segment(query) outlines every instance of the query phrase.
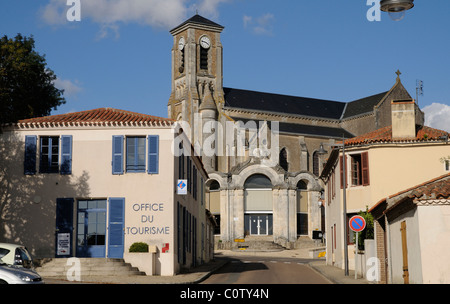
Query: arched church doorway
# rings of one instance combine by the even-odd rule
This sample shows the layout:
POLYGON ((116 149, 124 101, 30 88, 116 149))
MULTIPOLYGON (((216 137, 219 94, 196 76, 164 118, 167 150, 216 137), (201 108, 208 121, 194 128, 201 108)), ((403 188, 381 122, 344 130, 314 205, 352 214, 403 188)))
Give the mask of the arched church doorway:
POLYGON ((266 176, 261 174, 254 174, 245 181, 244 188, 244 229, 245 235, 273 235, 273 206, 272 183, 270 179, 266 176))

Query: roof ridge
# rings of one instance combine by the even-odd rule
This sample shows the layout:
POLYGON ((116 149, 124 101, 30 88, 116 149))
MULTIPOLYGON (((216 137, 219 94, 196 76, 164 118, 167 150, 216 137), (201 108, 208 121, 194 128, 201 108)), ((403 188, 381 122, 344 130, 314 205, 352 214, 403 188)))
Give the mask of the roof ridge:
POLYGON ((369 209, 369 212, 372 212, 374 210, 383 203, 390 199, 392 199, 398 196, 403 195, 407 195, 408 192, 412 192, 441 180, 444 181, 449 178, 450 178, 450 173, 446 173, 446 174, 436 177, 432 179, 416 185, 408 188, 406 189, 390 195, 386 197, 381 199, 374 205, 369 209))
POLYGON ((60 125, 75 124, 79 123, 83 124, 90 123, 88 124, 97 123, 132 123, 171 124, 175 122, 173 119, 160 117, 148 114, 145 114, 131 111, 118 109, 107 107, 87 110, 47 116, 31 118, 18 121, 17 125, 47 124, 56 124, 60 125))
POLYGON ((420 127, 416 130, 416 136, 414 139, 402 138, 397 138, 393 141, 392 134, 392 125, 388 125, 390 126, 383 127, 373 131, 368 132, 350 139, 346 140, 345 144, 349 146, 352 145, 366 144, 370 143, 383 142, 389 142, 414 141, 420 141, 435 140, 441 137, 441 136, 450 135, 450 133, 446 131, 430 127, 425 125, 420 127))

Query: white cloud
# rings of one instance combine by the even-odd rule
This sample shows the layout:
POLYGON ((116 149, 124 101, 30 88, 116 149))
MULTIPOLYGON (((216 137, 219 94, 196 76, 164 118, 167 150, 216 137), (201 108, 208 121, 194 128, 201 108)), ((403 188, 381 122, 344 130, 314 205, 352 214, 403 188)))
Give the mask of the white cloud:
POLYGON ((425 107, 421 110, 425 113, 425 125, 438 129, 450 132, 450 106, 445 104, 436 103, 432 103, 432 104, 425 107))
MULTIPOLYGON (((194 15, 196 11, 208 18, 217 18, 218 14, 218 6, 231 0, 198 0, 194 1, 190 0, 80 0, 81 12, 81 22, 88 20, 99 24, 101 29, 99 36, 105 36, 105 30, 113 29, 117 36, 118 23, 135 23, 142 24, 157 28, 170 29, 182 22, 190 15, 194 15)), ((71 6, 66 4, 66 0, 46 0, 49 2, 38 11, 42 20, 49 25, 58 25, 69 24, 66 15, 71 6)))
POLYGON ((255 18, 251 16, 244 15, 243 20, 244 28, 249 29, 255 34, 260 35, 264 35, 271 36, 273 33, 273 24, 275 20, 275 16, 270 13, 265 14, 259 17, 255 18))
POLYGON ((69 80, 61 79, 57 78, 54 82, 55 87, 61 90, 64 90, 64 96, 67 97, 73 97, 77 95, 78 93, 82 91, 82 88, 79 86, 78 81, 73 82, 69 80))

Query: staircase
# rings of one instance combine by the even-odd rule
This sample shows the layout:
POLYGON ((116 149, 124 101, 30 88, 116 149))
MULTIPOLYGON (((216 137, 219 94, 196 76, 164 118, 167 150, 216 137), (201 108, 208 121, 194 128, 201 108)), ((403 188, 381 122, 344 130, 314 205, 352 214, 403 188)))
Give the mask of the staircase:
MULTIPOLYGON (((144 275, 146 274, 140 271, 135 267, 133 267, 122 259, 98 258, 79 258, 76 260, 80 262, 80 273, 81 277, 86 276, 121 276, 144 275)), ((69 259, 63 258, 59 259, 48 259, 39 261, 40 266, 36 267, 36 271, 43 277, 66 278, 68 273, 73 273, 76 265, 73 261, 69 261, 69 259)))
POLYGON ((248 236, 243 240, 245 241, 241 242, 235 243, 235 248, 232 250, 258 251, 281 251, 285 249, 284 247, 280 245, 273 242, 273 237, 271 236, 248 236))

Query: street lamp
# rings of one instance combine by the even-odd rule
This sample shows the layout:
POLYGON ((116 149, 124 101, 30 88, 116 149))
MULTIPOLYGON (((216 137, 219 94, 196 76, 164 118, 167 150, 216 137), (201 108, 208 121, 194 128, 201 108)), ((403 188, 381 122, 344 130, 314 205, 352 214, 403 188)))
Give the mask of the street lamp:
POLYGON ((399 21, 403 19, 407 10, 409 10, 414 7, 414 0, 383 0, 380 2, 381 10, 387 12, 392 20, 397 21, 399 21))
POLYGON ((410 9, 414 7, 414 0, 382 0, 380 3, 382 12, 383 11, 393 13, 403 12, 410 9))

